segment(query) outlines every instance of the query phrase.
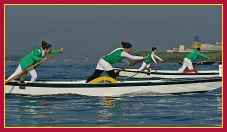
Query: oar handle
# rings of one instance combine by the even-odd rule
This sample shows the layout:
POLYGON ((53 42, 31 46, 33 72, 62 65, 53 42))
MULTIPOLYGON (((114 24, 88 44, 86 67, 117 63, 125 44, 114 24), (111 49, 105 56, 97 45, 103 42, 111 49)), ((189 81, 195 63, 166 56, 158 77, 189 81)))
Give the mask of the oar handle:
POLYGON ((13 77, 6 81, 5 80, 5 84, 6 84, 11 81, 15 79, 26 72, 28 70, 23 70, 23 71, 19 73, 13 77))
MULTIPOLYGON (((11 81, 15 79, 26 72, 38 65, 47 60, 43 60, 36 63, 37 64, 32 65, 24 70, 13 77, 6 81, 5 80, 5 84, 6 84, 11 81)), ((59 51, 55 53, 50 55, 50 56, 47 57, 47 59, 48 59, 60 53, 62 51, 59 51)))
POLYGON ((47 57, 46 58, 48 59, 40 61, 31 66, 26 69, 27 70, 31 70, 29 69, 33 68, 38 65, 52 57, 62 52, 60 51, 59 51, 55 53, 50 55, 47 57))
POLYGON ((140 71, 135 74, 129 77, 130 78, 131 78, 139 74, 140 73, 142 72, 140 71))
MULTIPOLYGON (((152 67, 151 63, 147 70, 147 72, 144 72, 145 74, 150 75, 150 71, 151 69, 150 68, 152 67)), ((139 74, 140 73, 141 73, 145 70, 140 70, 142 71, 139 71, 135 74, 129 77, 131 78, 139 74)))
POLYGON ((137 61, 132 65, 129 65, 121 69, 116 72, 116 75, 119 76, 119 72, 124 71, 124 70, 129 68, 139 63, 144 61, 144 59, 137 61))
POLYGON ((141 73, 145 70, 140 70, 142 71, 139 71, 135 74, 129 77, 131 78, 139 74, 140 73, 141 73))

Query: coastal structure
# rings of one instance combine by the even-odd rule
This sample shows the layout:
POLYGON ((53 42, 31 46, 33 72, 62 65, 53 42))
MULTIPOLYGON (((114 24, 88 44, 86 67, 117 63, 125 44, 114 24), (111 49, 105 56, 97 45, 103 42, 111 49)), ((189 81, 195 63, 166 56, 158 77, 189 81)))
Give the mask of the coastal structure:
POLYGON ((222 50, 222 43, 217 42, 214 44, 200 43, 199 38, 199 36, 195 36, 195 40, 194 43, 193 43, 191 48, 186 48, 185 45, 181 44, 180 43, 179 48, 172 48, 167 50, 167 53, 176 52, 190 52, 194 50, 194 49, 199 47, 201 48, 201 52, 221 52, 222 50))

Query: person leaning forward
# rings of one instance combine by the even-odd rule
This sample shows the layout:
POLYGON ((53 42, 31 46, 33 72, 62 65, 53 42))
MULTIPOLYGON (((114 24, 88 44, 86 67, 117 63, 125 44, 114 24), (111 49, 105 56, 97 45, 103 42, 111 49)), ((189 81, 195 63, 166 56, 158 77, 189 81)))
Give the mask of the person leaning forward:
POLYGON ((132 45, 128 42, 122 42, 122 48, 118 48, 114 50, 109 54, 100 58, 96 67, 96 69, 93 74, 89 77, 88 78, 86 82, 87 83, 97 78, 105 71, 111 77, 115 79, 116 79, 116 74, 111 64, 115 64, 117 63, 124 62, 129 64, 128 58, 132 60, 142 60, 148 58, 146 57, 139 56, 135 56, 128 54, 130 53, 132 49, 132 45))
MULTIPOLYGON (((60 51, 61 52, 62 52, 66 49, 62 48, 58 49, 60 50, 51 50, 52 46, 51 44, 44 41, 43 40, 41 46, 38 46, 32 49, 34 50, 22 58, 19 62, 19 64, 17 68, 13 74, 9 77, 8 78, 7 80, 9 80, 30 66, 35 64, 40 61, 45 61, 48 59, 44 57, 46 56, 44 55, 49 54, 54 54, 60 51)), ((38 65, 37 66, 33 68, 28 71, 31 76, 31 82, 35 82, 37 78, 37 73, 35 69, 38 65)))
POLYGON ((155 59, 156 58, 160 61, 158 62, 163 62, 163 60, 159 57, 156 55, 154 54, 157 52, 157 48, 156 47, 152 47, 152 51, 151 54, 149 54, 146 60, 144 60, 140 68, 139 69, 140 72, 144 70, 146 68, 150 70, 151 68, 151 63, 152 59, 153 61, 157 66, 157 63, 155 59))
POLYGON ((202 56, 202 57, 210 59, 209 58, 207 55, 200 53, 201 49, 200 48, 196 48, 198 49, 195 49, 191 52, 184 58, 182 67, 178 70, 178 72, 183 73, 186 68, 188 67, 189 70, 193 70, 192 60, 194 60, 198 59, 198 56, 202 56))

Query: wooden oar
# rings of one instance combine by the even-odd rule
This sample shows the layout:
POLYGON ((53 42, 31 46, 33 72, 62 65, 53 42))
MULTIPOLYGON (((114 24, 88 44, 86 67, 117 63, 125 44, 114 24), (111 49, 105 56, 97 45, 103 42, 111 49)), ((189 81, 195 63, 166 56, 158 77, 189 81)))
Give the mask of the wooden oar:
MULTIPOLYGON (((139 71, 135 74, 129 77, 130 78, 131 78, 139 74, 140 72, 141 74, 144 70, 140 71, 139 71)), ((148 72, 144 72, 144 74, 150 75, 150 70, 148 68, 148 72)))
POLYGON ((144 70, 140 71, 133 75, 128 78, 131 78, 137 75, 143 71, 144 70))
POLYGON ((119 76, 119 74, 121 71, 125 71, 124 70, 129 68, 135 65, 144 61, 143 59, 141 60, 139 60, 134 63, 135 64, 129 65, 121 69, 116 72, 116 76, 119 76))
MULTIPOLYGON (((19 73, 13 77, 6 81, 5 80, 5 84, 6 84, 11 81, 15 79, 23 74, 24 74, 31 69, 45 61, 47 60, 43 60, 36 63, 37 64, 32 65, 26 69, 19 73)), ((60 53, 60 51, 57 52, 47 57, 47 59, 48 59, 60 53)))
MULTIPOLYGON (((143 73, 145 74, 150 75, 150 73, 152 65, 150 64, 151 65, 147 68, 147 72, 143 73)), ((131 78, 139 74, 140 73, 141 73, 145 70, 140 70, 142 71, 139 71, 135 74, 129 77, 130 78, 131 78)))

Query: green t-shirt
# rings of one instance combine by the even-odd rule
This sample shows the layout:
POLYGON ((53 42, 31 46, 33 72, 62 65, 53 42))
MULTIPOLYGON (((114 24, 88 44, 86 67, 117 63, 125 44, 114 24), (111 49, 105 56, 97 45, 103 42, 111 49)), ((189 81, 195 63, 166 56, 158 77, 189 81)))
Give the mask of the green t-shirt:
MULTIPOLYGON (((32 65, 33 65, 38 62, 43 60, 43 59, 45 56, 46 55, 42 56, 42 48, 40 47, 35 47, 32 52, 28 54, 21 59, 19 63, 21 66, 21 67, 23 70, 27 68, 32 65)), ((60 50, 51 50, 49 54, 53 54, 59 51, 60 50)))
POLYGON ((121 56, 121 53, 125 51, 124 50, 123 48, 118 48, 116 49, 109 54, 103 57, 104 60, 111 64, 113 64, 120 63, 123 59, 124 57, 121 56))
POLYGON ((204 54, 201 53, 196 49, 194 50, 188 54, 185 58, 188 58, 190 60, 196 60, 198 56, 201 56, 205 58, 210 58, 204 54))
POLYGON ((147 64, 150 64, 152 59, 151 56, 151 54, 153 54, 153 52, 150 54, 149 54, 146 60, 143 61, 147 64))

